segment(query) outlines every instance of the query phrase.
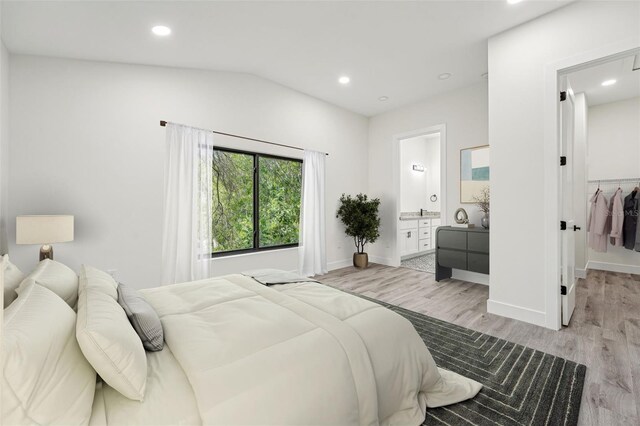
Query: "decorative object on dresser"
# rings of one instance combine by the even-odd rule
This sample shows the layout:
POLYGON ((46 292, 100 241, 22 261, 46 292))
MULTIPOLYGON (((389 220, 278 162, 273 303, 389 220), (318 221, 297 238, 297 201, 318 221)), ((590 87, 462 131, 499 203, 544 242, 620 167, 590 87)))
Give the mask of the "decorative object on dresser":
POLYGON ((56 243, 69 242, 74 240, 74 215, 24 215, 16 217, 16 244, 42 244, 40 252, 39 260, 49 259, 53 259, 53 250, 52 243, 56 243))
POLYGON ((474 197, 480 195, 480 191, 489 185, 490 173, 490 164, 489 145, 481 146, 463 149, 460 152, 460 203, 475 203, 474 197))
POLYGON ((472 228, 439 227, 437 231, 436 236, 436 281, 452 277, 452 269, 456 269, 485 274, 489 274, 489 233, 488 229, 472 228))
POLYGON ((485 229, 489 229, 489 223, 490 201, 490 187, 486 186, 481 190, 479 194, 473 197, 475 203, 478 207, 481 212, 483 212, 483 216, 481 219, 481 224, 485 229))
POLYGON ((353 256, 353 263, 355 267, 366 268, 368 265, 368 255, 364 251, 365 245, 376 241, 379 236, 379 232, 380 220, 378 212, 380 201, 378 198, 370 199, 365 194, 359 194, 354 197, 348 195, 342 194, 340 201, 340 206, 335 217, 340 218, 345 227, 345 233, 349 236, 353 237, 357 251, 353 256))
POLYGON ((465 209, 463 208, 458 208, 454 214, 454 218, 455 224, 451 225, 455 227, 466 228, 472 228, 476 225, 469 223, 468 215, 465 209))

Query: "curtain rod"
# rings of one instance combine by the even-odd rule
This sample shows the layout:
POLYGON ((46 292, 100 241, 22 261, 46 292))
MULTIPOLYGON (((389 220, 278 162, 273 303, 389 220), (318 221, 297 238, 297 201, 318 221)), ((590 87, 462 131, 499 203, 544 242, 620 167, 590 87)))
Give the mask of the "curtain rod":
MULTIPOLYGON (((241 139, 253 141, 272 145, 284 147, 304 151, 304 149, 299 147, 284 144, 258 139, 233 134, 205 129, 198 129, 201 130, 208 131, 215 134, 227 136, 241 139)), ((165 127, 169 122, 161 119, 160 124, 161 127, 165 127)), ((329 154, 325 152, 325 155, 328 156, 329 154)))

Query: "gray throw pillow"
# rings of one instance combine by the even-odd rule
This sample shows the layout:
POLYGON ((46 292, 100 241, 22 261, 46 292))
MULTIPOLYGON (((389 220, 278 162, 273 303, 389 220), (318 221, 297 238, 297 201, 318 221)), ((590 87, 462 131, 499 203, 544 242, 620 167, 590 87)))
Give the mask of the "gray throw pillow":
POLYGON ((117 288, 118 298, 118 302, 124 310, 134 329, 141 339, 144 348, 148 351, 161 351, 164 345, 163 328, 159 317, 151 305, 134 289, 120 283, 117 288))

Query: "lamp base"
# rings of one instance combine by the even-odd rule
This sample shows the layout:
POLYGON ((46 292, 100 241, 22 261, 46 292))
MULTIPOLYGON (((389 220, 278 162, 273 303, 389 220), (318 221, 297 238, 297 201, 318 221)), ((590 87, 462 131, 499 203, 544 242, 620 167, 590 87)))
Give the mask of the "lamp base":
POLYGON ((49 259, 53 260, 53 249, 52 245, 43 245, 40 250, 40 254, 39 257, 40 261, 44 260, 45 259, 49 259))

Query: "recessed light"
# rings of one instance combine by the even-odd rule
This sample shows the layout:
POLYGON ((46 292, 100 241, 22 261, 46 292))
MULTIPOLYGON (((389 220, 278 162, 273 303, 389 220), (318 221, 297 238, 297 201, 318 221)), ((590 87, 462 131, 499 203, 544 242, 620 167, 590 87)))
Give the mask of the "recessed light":
POLYGON ((524 0, 507 0, 507 3, 512 5, 515 4, 519 3, 524 0))
POLYGON ((618 81, 615 79, 608 79, 610 80, 606 80, 601 83, 602 86, 610 86, 616 83, 618 81))
POLYGON ((346 76, 341 76, 338 80, 339 83, 345 85, 350 83, 350 77, 346 76))
POLYGON ((488 77, 488 72, 484 72, 486 73, 481 74, 481 77, 485 79, 489 78, 488 77))
POLYGON ((152 27, 152 31, 153 33, 158 36, 167 36, 171 34, 171 30, 169 27, 161 25, 160 25, 152 27))
POLYGON ((388 100, 388 97, 386 96, 382 96, 378 98, 378 100, 383 102, 388 100))
POLYGON ((438 79, 443 80, 449 79, 452 75, 451 73, 443 73, 439 75, 438 74, 438 79))

